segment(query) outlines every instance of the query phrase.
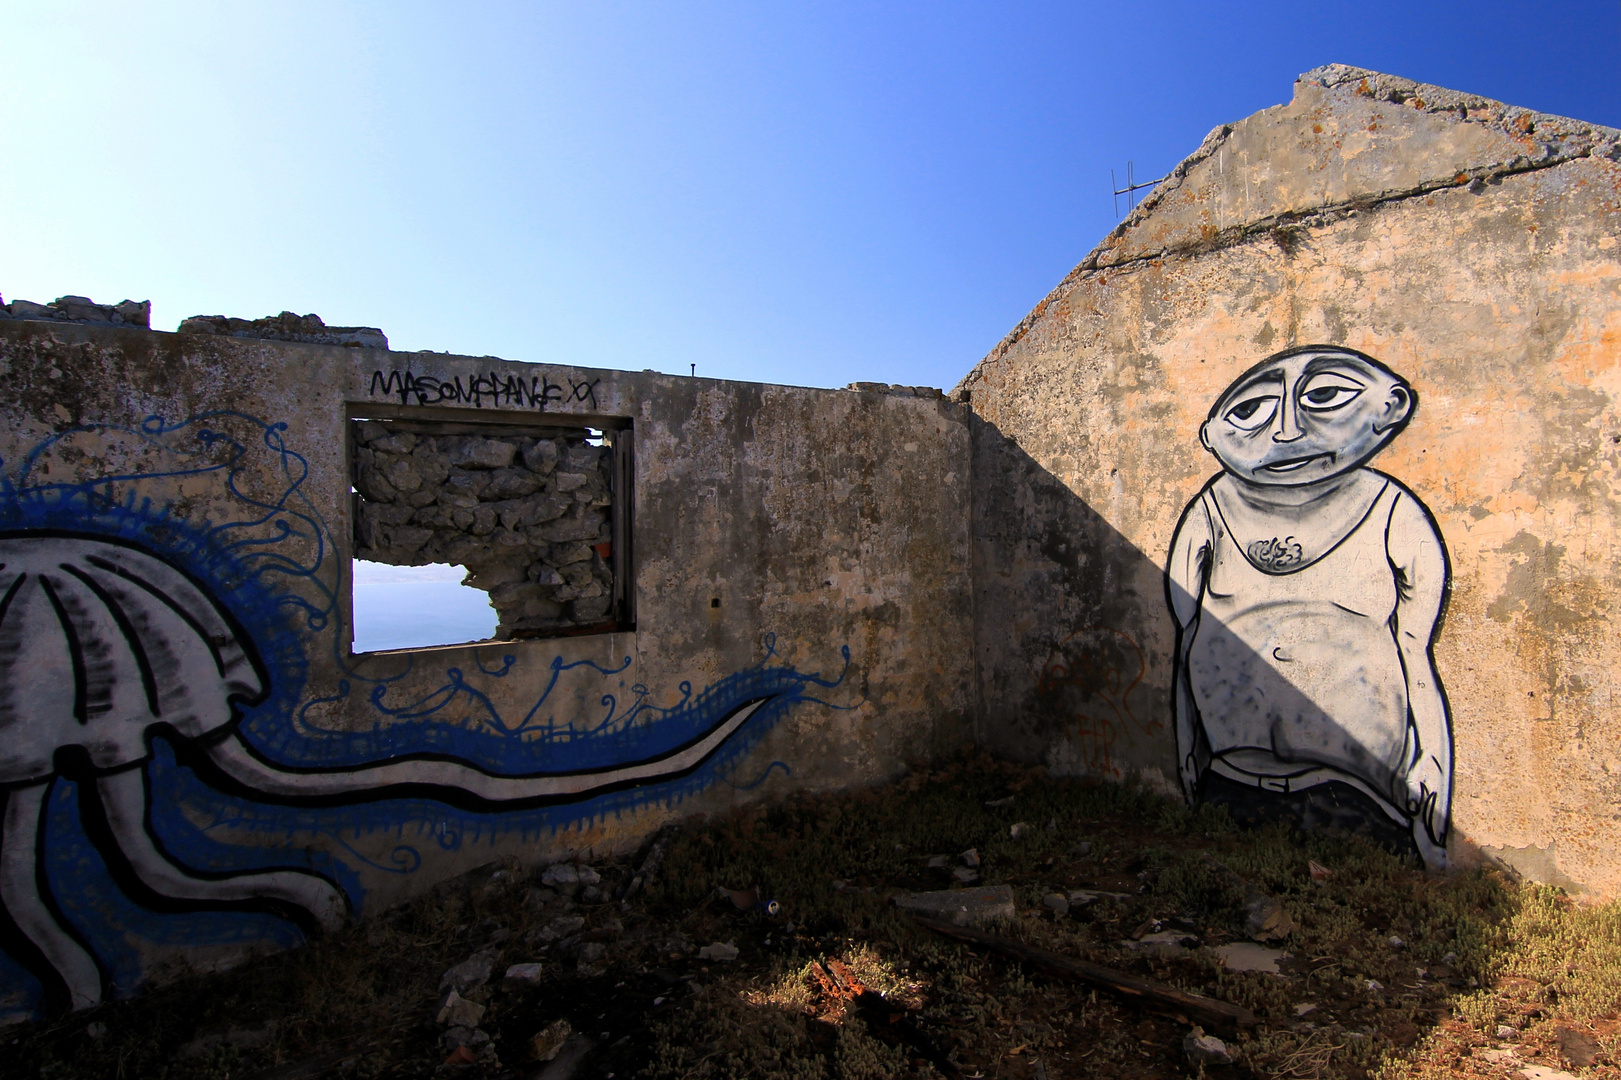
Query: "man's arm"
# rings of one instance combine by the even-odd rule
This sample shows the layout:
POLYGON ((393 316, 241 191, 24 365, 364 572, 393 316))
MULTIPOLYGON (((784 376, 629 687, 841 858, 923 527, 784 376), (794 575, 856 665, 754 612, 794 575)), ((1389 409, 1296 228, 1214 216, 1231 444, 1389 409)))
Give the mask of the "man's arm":
POLYGON ((1449 822, 1452 775, 1452 735, 1444 691, 1429 651, 1446 595, 1449 575, 1445 547, 1434 523, 1417 498, 1403 490, 1392 512, 1386 550, 1397 578, 1398 599, 1392 627, 1404 668, 1415 751, 1406 776, 1406 809, 1415 818, 1415 837, 1428 862, 1435 861, 1424 841, 1443 854, 1449 822), (1418 824, 1427 835, 1420 836, 1418 824))
POLYGON ((1192 803, 1199 777, 1206 763, 1200 760, 1200 735, 1198 715, 1188 679, 1187 657, 1205 589, 1213 540, 1212 525, 1202 497, 1196 497, 1184 512, 1173 537, 1166 570, 1167 601, 1176 624, 1177 643, 1174 664, 1173 701, 1179 776, 1187 799, 1192 803))

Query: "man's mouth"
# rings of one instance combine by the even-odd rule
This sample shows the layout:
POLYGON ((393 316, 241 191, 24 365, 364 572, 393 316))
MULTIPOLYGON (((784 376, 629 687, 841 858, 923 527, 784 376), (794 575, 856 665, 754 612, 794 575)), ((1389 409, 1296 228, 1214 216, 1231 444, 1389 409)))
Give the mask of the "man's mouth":
POLYGON ((1292 472, 1300 469, 1312 462, 1325 459, 1331 462, 1335 456, 1332 452, 1289 459, 1262 465, 1263 470, 1279 473, 1292 472))

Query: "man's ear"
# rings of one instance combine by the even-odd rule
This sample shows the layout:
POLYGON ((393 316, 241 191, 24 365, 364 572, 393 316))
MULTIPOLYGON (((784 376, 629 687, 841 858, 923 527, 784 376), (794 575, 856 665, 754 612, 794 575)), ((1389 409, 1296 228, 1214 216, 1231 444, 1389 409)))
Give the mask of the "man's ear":
POLYGON ((1200 444, 1208 451, 1214 453, 1208 433, 1208 429, 1210 422, 1207 420, 1199 429, 1200 444))
POLYGON ((1386 400, 1383 414, 1374 424, 1374 432, 1380 434, 1398 426, 1408 419, 1414 408, 1414 396, 1410 389, 1403 385, 1398 384, 1391 387, 1386 400))

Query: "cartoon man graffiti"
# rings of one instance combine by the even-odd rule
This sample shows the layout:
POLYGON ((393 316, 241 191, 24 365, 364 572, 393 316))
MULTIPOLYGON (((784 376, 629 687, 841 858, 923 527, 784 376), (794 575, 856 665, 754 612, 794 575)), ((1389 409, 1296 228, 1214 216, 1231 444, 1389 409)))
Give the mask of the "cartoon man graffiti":
POLYGON ((1375 359, 1352 350, 1314 344, 1275 354, 1244 373, 1220 395, 1201 429, 1201 441, 1223 468, 1186 507, 1173 539, 1167 570, 1168 601, 1178 629, 1174 702, 1181 781, 1189 800, 1226 804, 1239 819, 1278 818, 1357 829, 1420 856, 1431 869, 1444 867, 1451 791, 1452 753, 1448 707, 1431 652, 1449 589, 1448 555, 1436 525, 1425 505, 1398 480, 1365 466, 1409 422, 1418 402, 1410 385, 1375 359))

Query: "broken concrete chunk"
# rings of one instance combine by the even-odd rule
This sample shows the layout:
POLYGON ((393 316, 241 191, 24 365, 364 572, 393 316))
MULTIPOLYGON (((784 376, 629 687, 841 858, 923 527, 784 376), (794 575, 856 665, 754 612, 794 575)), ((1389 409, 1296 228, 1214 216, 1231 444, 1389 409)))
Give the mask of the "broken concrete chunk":
POLYGON ((477 1028, 482 1019, 486 1010, 484 1005, 465 999, 454 989, 447 989, 441 998, 436 1013, 436 1021, 440 1026, 477 1028))
POLYGON ((477 953, 468 959, 450 968, 442 975, 439 985, 440 991, 450 988, 464 995, 486 983, 490 977, 493 965, 499 955, 496 950, 485 950, 477 953))
POLYGON ((48 305, 24 300, 14 300, 9 304, 0 305, 0 316, 8 315, 14 318, 36 320, 49 320, 142 327, 150 328, 150 302, 125 300, 115 305, 99 304, 86 297, 69 295, 60 297, 48 305))
POLYGON ((733 942, 716 942, 702 948, 697 953, 698 959, 705 960, 728 962, 735 961, 740 952, 733 942))
POLYGON ((1213 951, 1228 970, 1279 973, 1278 961, 1286 955, 1282 950, 1266 948, 1250 942, 1243 942, 1218 947, 1213 951))
POLYGON ((1140 939, 1121 942, 1126 948, 1162 959, 1172 959, 1185 955, 1188 949, 1199 945, 1199 939, 1193 935, 1176 931, 1162 931, 1144 935, 1140 939))
POLYGON ((1204 1034, 1196 1029, 1184 1039, 1183 1049, 1190 1062, 1196 1065, 1230 1064, 1233 1059, 1226 1045, 1221 1039, 1204 1034))
POLYGON ((1068 898, 1064 893, 1048 893, 1042 900, 1043 905, 1060 917, 1064 917, 1069 914, 1070 906, 1068 898))
POLYGON ((508 966, 503 978, 503 985, 509 989, 539 985, 542 975, 542 965, 538 963, 525 963, 508 966))
POLYGON ((573 885, 578 884, 578 872, 572 864, 564 863, 558 863, 546 868, 541 875, 541 881, 543 885, 573 885))
POLYGON ((1012 918, 1015 913, 1014 895, 1010 886, 1000 885, 974 888, 934 891, 901 895, 894 898, 895 905, 901 909, 961 925, 975 925, 995 920, 1012 918))
POLYGON ((276 340, 305 343, 388 349, 387 337, 379 328, 351 326, 327 326, 319 316, 312 314, 300 315, 284 310, 279 315, 253 320, 213 315, 199 315, 183 319, 178 327, 181 333, 220 335, 251 339, 276 340))
POLYGON ((462 1026, 454 1026, 447 1029, 441 1036, 441 1043, 447 1050, 453 1050, 465 1045, 476 1051, 491 1041, 490 1036, 481 1029, 462 1026))
POLYGON ((133 302, 127 299, 113 306, 114 312, 121 317, 126 324, 146 328, 150 328, 150 317, 151 305, 150 301, 133 302))
POLYGON ((572 1033, 572 1028, 567 1020, 561 1019, 552 1023, 531 1038, 529 1048, 531 1058, 536 1061, 551 1061, 556 1056, 572 1033))
POLYGON ((977 883, 980 879, 980 873, 976 870, 965 867, 958 867, 953 869, 952 874, 953 879, 958 883, 967 885, 977 883))
POLYGON ((5 307, 12 317, 36 320, 61 318, 65 315, 46 305, 24 300, 13 300, 5 307))
POLYGON ((559 916, 551 921, 541 934, 551 934, 550 941, 576 933, 582 929, 585 921, 582 916, 559 916))
POLYGON ((980 856, 976 848, 971 848, 959 854, 959 859, 965 867, 978 869, 981 864, 980 856))
POLYGON ((1568 1026, 1559 1026, 1556 1030, 1555 1040, 1561 1055, 1568 1064, 1577 1068, 1586 1068, 1592 1064, 1602 1049, 1601 1045, 1588 1034, 1568 1026))
POLYGON ((1246 932, 1255 941, 1266 942, 1282 940, 1294 931, 1296 925, 1279 899, 1254 892, 1246 899, 1246 932))

